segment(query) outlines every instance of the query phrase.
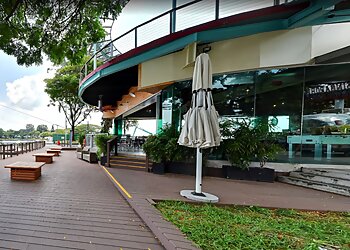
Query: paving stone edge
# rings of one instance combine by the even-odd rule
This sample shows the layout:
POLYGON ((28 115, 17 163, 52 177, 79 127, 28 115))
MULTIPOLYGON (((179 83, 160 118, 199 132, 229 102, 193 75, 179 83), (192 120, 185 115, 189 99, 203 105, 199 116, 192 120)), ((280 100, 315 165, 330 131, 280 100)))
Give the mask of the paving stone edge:
POLYGON ((155 217, 153 215, 152 219, 146 214, 152 213, 150 214, 155 215, 160 214, 160 212, 153 206, 156 202, 149 198, 139 199, 129 199, 126 195, 120 188, 104 170, 99 161, 98 163, 99 167, 103 170, 104 174, 108 177, 113 184, 126 201, 151 231, 163 246, 166 250, 189 249, 199 249, 188 239, 184 236, 182 232, 171 223, 162 218, 161 215, 155 222, 155 217), (182 242, 171 239, 166 236, 171 236, 167 232, 163 232, 155 223, 160 223, 166 225, 175 229, 172 233, 173 236, 182 238, 181 241, 182 242), (141 207, 147 206, 147 211, 141 207), (141 202, 143 206, 140 206, 139 202, 141 202))

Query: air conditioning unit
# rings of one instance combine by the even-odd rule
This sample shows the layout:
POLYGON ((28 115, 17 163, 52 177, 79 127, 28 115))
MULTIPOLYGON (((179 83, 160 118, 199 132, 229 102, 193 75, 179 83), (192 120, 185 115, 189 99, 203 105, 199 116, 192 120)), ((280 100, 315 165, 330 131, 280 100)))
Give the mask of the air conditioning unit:
POLYGON ((195 42, 188 45, 184 48, 185 54, 185 64, 183 68, 192 67, 194 66, 196 58, 197 50, 197 43, 195 42))

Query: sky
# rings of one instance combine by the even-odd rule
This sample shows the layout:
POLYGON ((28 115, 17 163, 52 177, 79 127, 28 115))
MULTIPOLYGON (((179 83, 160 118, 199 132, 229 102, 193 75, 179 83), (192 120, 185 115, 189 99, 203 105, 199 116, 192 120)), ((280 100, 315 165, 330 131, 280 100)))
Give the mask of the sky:
MULTIPOLYGON (((44 60, 43 65, 26 67, 17 65, 15 58, 0 51, 0 128, 7 130, 11 129, 15 130, 24 129, 27 124, 32 124, 36 127, 40 124, 46 124, 50 130, 54 123, 56 128, 64 128, 65 124, 65 118, 63 113, 59 113, 57 107, 48 107, 49 101, 48 95, 44 92, 45 86, 44 79, 53 77, 55 71, 50 61, 44 60)), ((168 10, 171 6, 171 1, 155 0, 152 5, 142 0, 132 0, 124 9, 113 27, 113 33, 114 37, 119 35, 144 22, 168 10)), ((102 113, 96 112, 88 119, 90 124, 100 125, 102 113)), ((151 125, 140 122, 142 127, 154 132, 154 120, 151 125)), ((181 5, 189 0, 177 0, 181 5)))
MULTIPOLYGON (((53 77, 55 71, 53 66, 49 61, 45 60, 42 65, 26 67, 17 65, 15 58, 0 51, 0 128, 7 130, 12 129, 14 130, 25 129, 26 124, 32 124, 36 127, 41 124, 46 124, 50 130, 55 123, 55 128, 64 128, 65 124, 65 118, 63 113, 59 113, 57 107, 47 106, 49 103, 49 96, 44 92, 45 86, 44 79, 53 77)), ((89 119, 89 123, 92 124, 100 125, 102 113, 94 113, 89 119)))

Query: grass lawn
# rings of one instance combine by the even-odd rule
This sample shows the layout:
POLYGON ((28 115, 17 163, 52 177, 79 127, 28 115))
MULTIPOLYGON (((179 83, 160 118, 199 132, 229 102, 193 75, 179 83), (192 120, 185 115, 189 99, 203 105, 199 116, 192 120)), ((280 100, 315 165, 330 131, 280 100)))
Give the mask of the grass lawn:
POLYGON ((350 212, 345 213, 331 212, 320 212, 314 211, 310 212, 287 209, 269 209, 251 206, 251 207, 232 206, 218 207, 210 204, 196 205, 183 202, 167 201, 158 202, 156 207, 161 211, 165 218, 173 223, 194 242, 202 249, 272 249, 350 249, 350 212))

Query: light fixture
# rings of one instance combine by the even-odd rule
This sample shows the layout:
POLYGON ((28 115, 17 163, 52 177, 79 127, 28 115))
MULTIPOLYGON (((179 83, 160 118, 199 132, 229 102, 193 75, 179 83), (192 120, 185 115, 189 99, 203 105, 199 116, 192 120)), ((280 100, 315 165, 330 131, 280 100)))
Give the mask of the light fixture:
POLYGON ((103 112, 101 111, 103 111, 103 106, 102 99, 103 95, 99 95, 98 103, 98 107, 99 111, 103 112))
POLYGON ((129 95, 134 98, 137 96, 132 92, 130 92, 129 95))
POLYGON ((207 45, 205 47, 204 46, 202 50, 203 52, 204 53, 209 53, 207 52, 211 51, 211 46, 207 45))

